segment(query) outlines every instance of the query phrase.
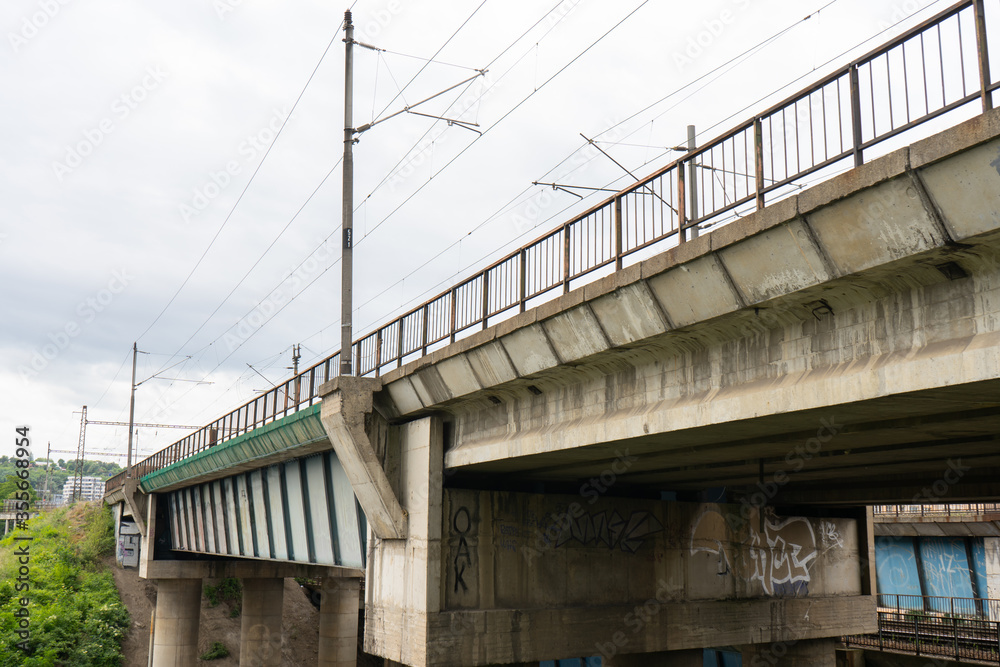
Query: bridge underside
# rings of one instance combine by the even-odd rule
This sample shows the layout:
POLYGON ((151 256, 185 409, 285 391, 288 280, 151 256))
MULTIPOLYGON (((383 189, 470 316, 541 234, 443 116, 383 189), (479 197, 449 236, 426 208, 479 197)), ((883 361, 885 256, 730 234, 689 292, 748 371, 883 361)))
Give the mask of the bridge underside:
POLYGON ((614 486, 614 493, 677 492, 681 497, 724 486, 738 494, 768 493, 768 501, 790 503, 871 504, 905 502, 951 502, 1000 498, 1000 380, 976 382, 672 432, 668 434, 635 437, 578 448, 452 468, 454 483, 479 486, 484 484, 531 488, 540 483, 551 489, 597 489, 614 486))

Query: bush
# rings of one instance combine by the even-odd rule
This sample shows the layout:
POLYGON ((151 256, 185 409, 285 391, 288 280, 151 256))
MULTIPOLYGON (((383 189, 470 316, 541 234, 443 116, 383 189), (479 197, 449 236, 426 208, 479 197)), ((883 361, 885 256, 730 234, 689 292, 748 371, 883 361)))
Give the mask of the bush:
POLYGON ((224 578, 216 585, 205 584, 203 589, 211 607, 217 606, 221 602, 225 602, 231 605, 230 617, 234 618, 240 616, 242 605, 242 584, 239 578, 224 578))
POLYGON ((228 650, 222 642, 215 641, 207 652, 200 656, 200 659, 207 661, 227 657, 230 655, 228 650))

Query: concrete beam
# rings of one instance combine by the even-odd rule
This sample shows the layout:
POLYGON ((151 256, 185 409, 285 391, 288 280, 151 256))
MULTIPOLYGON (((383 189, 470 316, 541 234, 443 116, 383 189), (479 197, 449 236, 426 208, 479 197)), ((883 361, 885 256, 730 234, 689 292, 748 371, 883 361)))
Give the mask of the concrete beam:
POLYGON ((602 659, 602 667, 704 667, 704 649, 692 649, 688 650, 618 655, 609 659, 602 659))
POLYGON ((768 644, 755 644, 742 647, 742 659, 744 665, 767 665, 777 667, 836 667, 836 640, 831 638, 805 641, 795 641, 791 640, 779 641, 768 644))
MULTIPOLYGON (((356 578, 364 575, 364 570, 356 568, 334 567, 279 561, 245 559, 247 560, 166 560, 144 561, 146 565, 144 571, 140 571, 140 577, 150 579, 181 579, 193 577, 210 578, 225 578, 229 577, 242 578, 356 578)), ((144 547, 144 552, 153 550, 144 547)))
POLYGON ((341 376, 319 387, 322 398, 321 420, 338 458, 342 464, 357 498, 375 535, 380 539, 405 539, 407 530, 406 515, 399 503, 366 431, 366 422, 373 410, 373 393, 382 386, 378 379, 347 376, 341 376))

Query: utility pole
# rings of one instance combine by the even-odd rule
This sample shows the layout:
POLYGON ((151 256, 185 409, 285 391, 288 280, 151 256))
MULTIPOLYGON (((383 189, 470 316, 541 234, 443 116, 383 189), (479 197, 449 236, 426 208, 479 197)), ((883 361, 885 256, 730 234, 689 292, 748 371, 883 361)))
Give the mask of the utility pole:
POLYGON ((301 357, 301 346, 298 344, 293 344, 293 352, 292 356, 293 366, 292 366, 294 381, 294 397, 295 405, 298 406, 300 399, 301 378, 299 376, 299 361, 301 357))
MULTIPOLYGON (((697 195, 698 191, 695 175, 695 168, 694 159, 688 161, 687 168, 687 178, 689 185, 689 196, 691 215, 689 219, 694 220, 699 216, 698 209, 697 195)), ((696 149, 696 129, 694 125, 687 125, 687 147, 690 153, 696 149)), ((690 232, 689 238, 693 239, 699 237, 699 227, 696 225, 689 228, 690 232)))
POLYGON ((354 30, 351 11, 347 10, 344 17, 346 51, 345 56, 345 92, 342 221, 343 242, 342 247, 342 342, 340 358, 340 375, 352 375, 352 300, 353 278, 353 147, 355 131, 353 127, 352 107, 353 103, 353 56, 354 30))
POLYGON ((76 501, 80 499, 82 487, 82 476, 83 463, 85 455, 85 433, 87 421, 87 406, 83 405, 82 411, 80 435, 78 444, 76 468, 74 476, 75 483, 75 487, 72 500, 76 501))
POLYGON ((45 479, 43 489, 42 500, 44 503, 47 499, 50 475, 51 459, 50 461, 51 451, 51 442, 49 441, 47 445, 46 464, 46 468, 45 479))
POLYGON ((131 477, 133 440, 134 424, 135 400, 136 378, 137 354, 137 343, 133 343, 133 358, 131 386, 130 399, 129 426, 126 466, 126 479, 131 477))

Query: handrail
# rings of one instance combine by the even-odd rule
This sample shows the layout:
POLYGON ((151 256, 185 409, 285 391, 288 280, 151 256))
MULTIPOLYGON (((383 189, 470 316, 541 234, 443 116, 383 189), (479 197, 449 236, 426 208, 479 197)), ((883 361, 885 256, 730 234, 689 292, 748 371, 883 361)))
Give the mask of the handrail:
POLYGON ((906 615, 916 613, 928 615, 941 614, 969 618, 983 618, 1000 621, 1000 599, 984 598, 971 598, 918 595, 877 593, 877 606, 879 610, 906 615))
POLYGON ((877 505, 873 507, 874 516, 881 519, 888 518, 902 519, 923 518, 978 518, 991 515, 997 515, 1000 519, 1000 503, 986 503, 964 504, 954 503, 950 504, 894 505, 877 505))
MULTIPOLYGON (((862 165, 866 150, 941 115, 979 100, 985 110, 992 107, 992 94, 1000 85, 990 74, 983 0, 963 0, 739 125, 599 203, 354 342, 352 352, 358 375, 376 375, 423 355, 433 347, 453 342, 461 335, 526 310, 530 302, 560 290, 567 293, 576 280, 603 269, 618 270, 637 253, 671 241, 686 242, 690 230, 730 222, 743 209, 758 208, 794 192, 802 178, 847 161, 862 165), (688 191, 689 172, 698 186, 694 200, 688 191)), ((337 353, 135 465, 132 474, 140 477, 315 403, 319 386, 332 378, 340 364, 337 353)), ((107 480, 106 493, 122 485, 126 471, 107 480)))

